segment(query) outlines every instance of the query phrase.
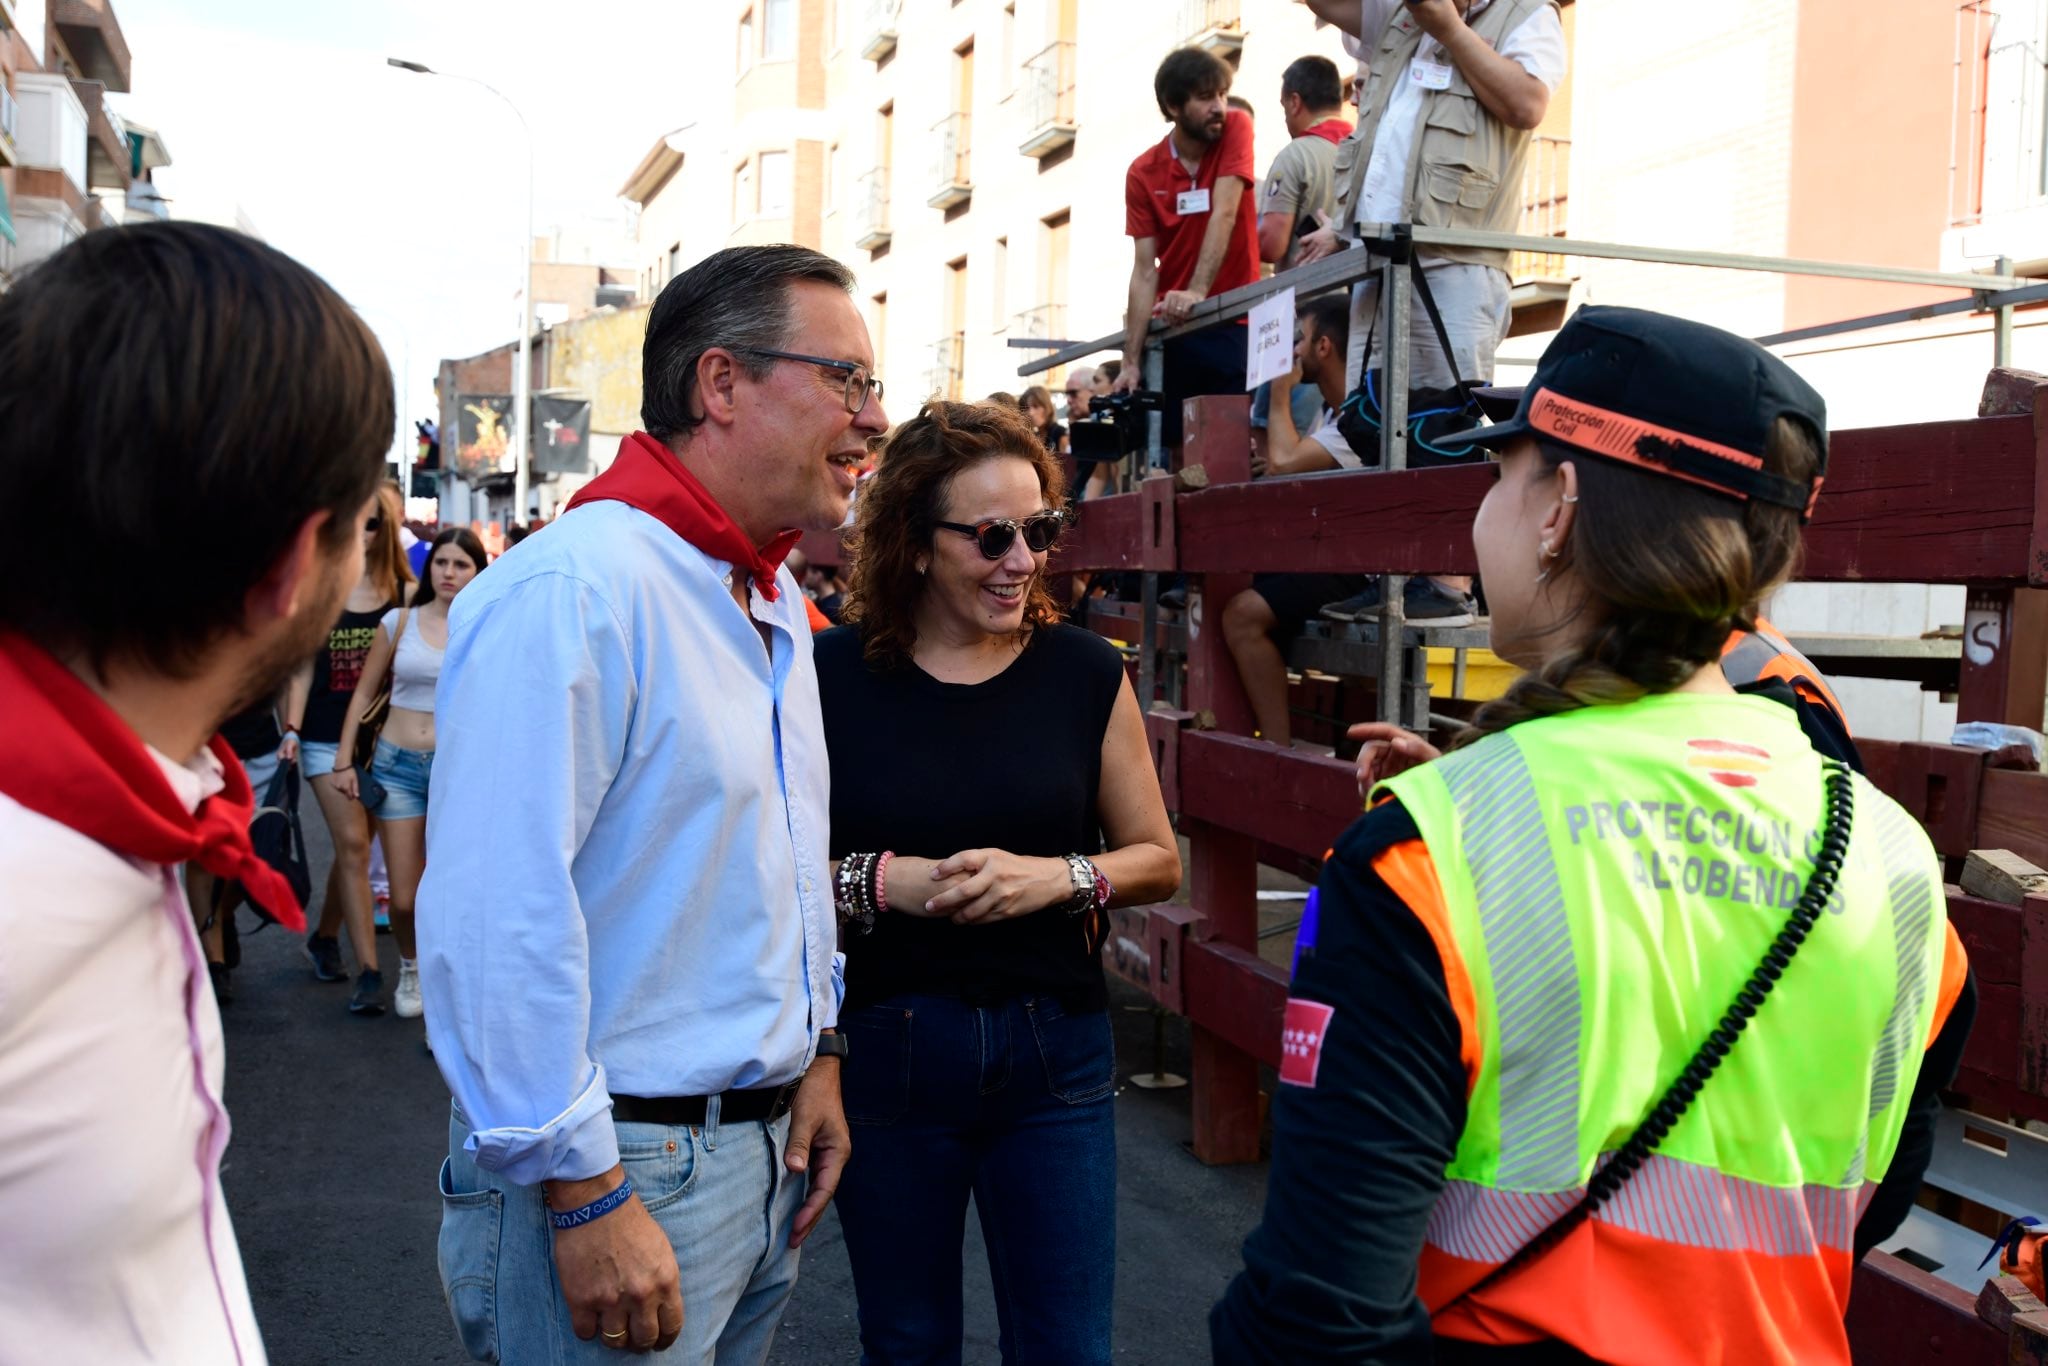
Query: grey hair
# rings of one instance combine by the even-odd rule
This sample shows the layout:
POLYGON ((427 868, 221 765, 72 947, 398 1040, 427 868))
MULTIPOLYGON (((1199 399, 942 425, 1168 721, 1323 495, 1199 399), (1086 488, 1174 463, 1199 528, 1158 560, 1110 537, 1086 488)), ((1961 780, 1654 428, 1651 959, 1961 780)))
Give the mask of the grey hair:
POLYGON ((732 247, 714 253, 669 281, 650 310, 642 362, 642 426, 654 437, 664 440, 691 432, 705 420, 691 410, 698 364, 705 352, 715 347, 734 350, 744 371, 753 379, 763 379, 774 362, 745 353, 743 348, 783 349, 790 326, 789 285, 805 279, 830 284, 850 293, 856 284, 852 272, 840 262, 813 249, 791 244, 732 247))

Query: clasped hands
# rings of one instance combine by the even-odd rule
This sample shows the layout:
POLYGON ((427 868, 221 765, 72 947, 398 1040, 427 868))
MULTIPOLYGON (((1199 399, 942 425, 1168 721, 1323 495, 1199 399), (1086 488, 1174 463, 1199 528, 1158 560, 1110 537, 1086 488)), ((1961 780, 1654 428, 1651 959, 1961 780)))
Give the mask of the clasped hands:
POLYGON ((969 849, 939 861, 898 855, 889 863, 887 894, 890 913, 953 921, 957 924, 988 924, 1032 913, 1065 902, 1074 894, 1071 873, 1065 859, 1024 857, 999 849, 969 849))

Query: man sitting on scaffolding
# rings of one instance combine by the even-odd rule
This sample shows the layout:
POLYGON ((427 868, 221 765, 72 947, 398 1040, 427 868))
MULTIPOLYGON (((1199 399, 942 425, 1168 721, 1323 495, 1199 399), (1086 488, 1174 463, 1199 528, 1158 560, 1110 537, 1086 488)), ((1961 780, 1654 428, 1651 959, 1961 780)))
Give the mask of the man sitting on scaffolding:
MULTIPOLYGON (((1365 66, 1358 127, 1338 148, 1335 164, 1338 210, 1330 225, 1301 239, 1300 264, 1323 258, 1358 236, 1355 225, 1405 222, 1424 227, 1514 232, 1519 224, 1523 171, 1532 135, 1566 73, 1566 46, 1556 0, 1304 0, 1318 17, 1345 32, 1347 49, 1365 66)), ((1453 354, 1445 356, 1418 291, 1411 298, 1409 387, 1435 388, 1492 383, 1495 352, 1511 320, 1506 250, 1438 246, 1418 253, 1427 288, 1438 306, 1453 354)), ((1469 578, 1410 578, 1403 604, 1408 619, 1436 625, 1472 619, 1469 578)), ((1380 294, 1376 278, 1354 285, 1346 383, 1353 387, 1384 350, 1383 329, 1374 326, 1380 294)), ((1344 621, 1379 610, 1376 583, 1355 599, 1329 605, 1326 615, 1344 621)))

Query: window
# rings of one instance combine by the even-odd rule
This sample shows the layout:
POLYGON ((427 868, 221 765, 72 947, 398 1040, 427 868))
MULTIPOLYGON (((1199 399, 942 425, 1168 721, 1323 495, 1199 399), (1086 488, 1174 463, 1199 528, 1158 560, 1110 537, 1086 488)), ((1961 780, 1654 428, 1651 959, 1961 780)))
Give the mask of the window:
POLYGON ((787 60, 796 57, 798 21, 798 0, 763 0, 762 60, 787 60))
POLYGON ((993 273, 993 293, 992 326, 997 333, 1006 330, 1007 322, 1006 286, 1008 242, 1007 237, 1000 237, 995 240, 992 265, 993 273))
POLYGON ((679 241, 669 247, 667 254, 667 279, 672 279, 683 270, 681 245, 679 241))
POLYGON ((752 162, 742 162, 736 169, 734 176, 733 203, 731 217, 736 222, 743 221, 753 216, 757 207, 754 188, 752 162))
POLYGON ((1044 288, 1040 302, 1058 308, 1067 304, 1069 255, 1070 211, 1061 211, 1043 220, 1044 288))
POLYGON ((755 50, 754 27, 753 13, 751 9, 742 14, 738 27, 736 68, 739 72, 744 73, 753 65, 755 50))
POLYGON ((1001 43, 999 54, 1003 95, 1006 98, 1015 91, 1017 80, 1017 62, 1015 46, 1016 4, 1012 0, 1003 7, 1001 23, 1001 43))
POLYGON ((759 157, 758 175, 759 183, 759 211, 762 216, 775 218, 788 217, 791 211, 791 157, 788 151, 763 151, 759 157))
POLYGON ((873 295, 871 302, 871 341, 878 368, 886 367, 886 337, 888 297, 886 291, 873 295))
POLYGON ((822 212, 827 214, 836 213, 839 181, 839 169, 840 149, 837 143, 828 144, 825 156, 822 212))

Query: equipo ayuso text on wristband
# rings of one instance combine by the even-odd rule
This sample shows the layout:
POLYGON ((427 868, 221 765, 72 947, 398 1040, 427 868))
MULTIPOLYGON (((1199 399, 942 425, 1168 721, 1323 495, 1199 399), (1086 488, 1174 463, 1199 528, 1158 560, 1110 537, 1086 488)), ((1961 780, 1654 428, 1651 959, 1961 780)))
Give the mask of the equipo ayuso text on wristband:
POLYGON ((556 1230, 571 1229, 589 1223, 622 1206, 634 1193, 628 1177, 617 1188, 589 1203, 570 1211, 549 1211, 549 1220, 556 1230))

